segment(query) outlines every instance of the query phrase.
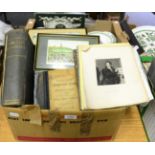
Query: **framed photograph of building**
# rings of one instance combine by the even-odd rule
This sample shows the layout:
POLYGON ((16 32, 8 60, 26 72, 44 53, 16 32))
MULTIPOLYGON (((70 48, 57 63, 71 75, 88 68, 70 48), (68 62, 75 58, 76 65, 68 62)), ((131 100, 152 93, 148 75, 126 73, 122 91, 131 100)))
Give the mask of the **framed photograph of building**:
POLYGON ((77 47, 80 45, 98 44, 99 42, 99 37, 97 36, 78 35, 68 35, 50 34, 38 34, 37 46, 36 47, 35 68, 38 69, 43 70, 54 69, 58 69, 73 68, 74 66, 74 58, 76 51, 77 47))
POLYGON ((84 28, 85 26, 85 14, 83 13, 76 14, 66 13, 36 13, 35 15, 36 23, 35 27, 38 28, 52 28, 54 29, 59 28, 57 29, 64 28, 62 29, 67 28, 84 28))

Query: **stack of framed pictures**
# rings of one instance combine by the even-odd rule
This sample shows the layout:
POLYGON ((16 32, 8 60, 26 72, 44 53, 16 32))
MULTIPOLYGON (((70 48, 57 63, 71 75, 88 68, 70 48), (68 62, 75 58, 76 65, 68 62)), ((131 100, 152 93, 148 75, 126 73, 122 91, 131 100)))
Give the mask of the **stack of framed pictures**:
MULTIPOLYGON (((59 70, 60 73, 64 71, 64 72, 75 68, 77 49, 79 45, 99 44, 99 36, 90 36, 86 35, 86 29, 81 28, 83 29, 35 29, 29 30, 29 35, 33 44, 34 44, 36 48, 35 53, 35 61, 34 66, 36 75, 40 74, 40 77, 44 77, 45 74, 49 74, 51 70, 59 70)), ((41 108, 46 109, 47 109, 47 107, 52 110, 53 107, 50 106, 53 105, 51 102, 52 95, 48 95, 51 94, 52 87, 51 89, 49 84, 53 79, 49 78, 43 81, 44 80, 38 80, 38 77, 35 82, 35 87, 36 89, 34 90, 35 94, 34 100, 35 100, 37 104, 39 104, 41 108), (41 100, 44 99, 46 100, 41 100)))

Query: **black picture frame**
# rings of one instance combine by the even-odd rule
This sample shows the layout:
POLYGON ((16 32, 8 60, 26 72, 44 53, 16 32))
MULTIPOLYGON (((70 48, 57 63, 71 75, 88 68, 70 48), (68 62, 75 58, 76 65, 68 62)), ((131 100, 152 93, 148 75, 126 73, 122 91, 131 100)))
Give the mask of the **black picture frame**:
POLYGON ((87 15, 83 14, 73 14, 67 13, 69 14, 65 13, 36 13, 35 16, 36 22, 35 27, 38 28, 55 28, 53 29, 59 28, 57 29, 64 28, 85 28, 85 16, 87 15))
POLYGON ((37 44, 35 52, 35 69, 38 70, 60 69, 73 68, 75 64, 74 59, 75 54, 72 52, 76 52, 77 47, 78 45, 99 44, 99 36, 78 35, 69 35, 51 34, 38 34, 37 44), (63 48, 63 52, 62 50, 63 48), (64 52, 65 50, 65 54, 64 52))

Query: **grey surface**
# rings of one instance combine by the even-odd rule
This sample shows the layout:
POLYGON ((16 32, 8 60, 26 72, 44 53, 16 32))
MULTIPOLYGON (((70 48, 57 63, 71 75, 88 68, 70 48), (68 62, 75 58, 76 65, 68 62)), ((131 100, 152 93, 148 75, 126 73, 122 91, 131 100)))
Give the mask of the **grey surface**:
MULTIPOLYGON (((8 22, 15 27, 18 27, 23 25, 24 26, 29 18, 32 18, 34 16, 34 12, 5 12, 6 17, 8 22)), ((0 20, 5 21, 6 23, 4 13, 1 12, 0 15, 0 20)))
POLYGON ((146 129, 149 139, 151 142, 155 142, 155 102, 151 102, 153 103, 150 103, 143 117, 142 118, 144 122, 144 125, 146 129))

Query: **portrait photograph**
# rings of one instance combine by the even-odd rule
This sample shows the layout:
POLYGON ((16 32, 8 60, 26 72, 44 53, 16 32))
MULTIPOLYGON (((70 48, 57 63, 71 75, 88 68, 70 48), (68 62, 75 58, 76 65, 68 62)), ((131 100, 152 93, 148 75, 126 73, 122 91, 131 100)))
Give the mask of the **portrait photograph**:
POLYGON ((99 85, 109 85, 120 84, 124 83, 124 77, 121 63, 120 58, 115 58, 117 59, 97 59, 96 62, 96 67, 97 83, 99 85))

